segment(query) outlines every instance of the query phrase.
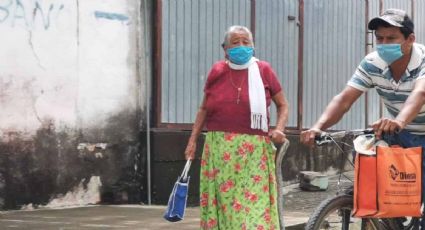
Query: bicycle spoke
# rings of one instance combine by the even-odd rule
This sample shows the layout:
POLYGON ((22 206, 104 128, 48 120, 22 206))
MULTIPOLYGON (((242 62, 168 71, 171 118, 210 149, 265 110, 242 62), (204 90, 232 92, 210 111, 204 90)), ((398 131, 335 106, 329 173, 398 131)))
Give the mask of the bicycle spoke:
POLYGON ((353 218, 351 216, 351 210, 349 209, 339 209, 329 213, 329 214, 324 220, 321 225, 319 229, 329 229, 348 230, 361 230, 361 219, 353 218))
POLYGON ((361 219, 352 217, 352 196, 348 195, 342 195, 336 197, 330 198, 324 201, 311 216, 306 226, 306 230, 325 230, 336 229, 340 230, 344 229, 349 230, 361 230, 362 224, 361 219))

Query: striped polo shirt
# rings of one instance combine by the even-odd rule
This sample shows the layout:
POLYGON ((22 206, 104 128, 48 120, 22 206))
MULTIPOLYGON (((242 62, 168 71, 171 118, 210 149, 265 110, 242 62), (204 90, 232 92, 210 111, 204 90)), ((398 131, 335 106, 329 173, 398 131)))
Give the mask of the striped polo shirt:
MULTIPOLYGON (((392 74, 386 62, 382 59, 381 59, 376 51, 369 54, 362 60, 352 77, 347 84, 350 86, 362 91, 366 91, 371 88, 375 88, 382 99, 389 113, 393 118, 397 116, 406 100, 412 91, 417 80, 425 78, 425 46, 414 42, 413 46, 411 58, 406 70, 399 81, 397 82, 392 78, 392 74)), ((405 129, 415 134, 425 135, 425 105, 424 105, 415 119, 411 123, 407 125, 405 129)))

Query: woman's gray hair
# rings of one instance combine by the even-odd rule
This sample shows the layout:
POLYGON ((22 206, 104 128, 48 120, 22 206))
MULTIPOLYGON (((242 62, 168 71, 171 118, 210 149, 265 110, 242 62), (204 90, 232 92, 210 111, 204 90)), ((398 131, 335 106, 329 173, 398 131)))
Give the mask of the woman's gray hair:
POLYGON ((223 47, 228 45, 230 41, 229 42, 230 36, 231 34, 235 32, 240 31, 247 33, 249 38, 252 43, 253 44, 254 44, 253 39, 252 33, 247 27, 238 25, 233 25, 228 28, 224 35, 224 40, 222 44, 223 47))

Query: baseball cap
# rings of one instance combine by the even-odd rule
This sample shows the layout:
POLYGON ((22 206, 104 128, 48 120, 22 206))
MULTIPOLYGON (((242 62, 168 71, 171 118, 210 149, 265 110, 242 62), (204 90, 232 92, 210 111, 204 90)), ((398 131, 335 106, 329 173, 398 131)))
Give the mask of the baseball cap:
POLYGON ((404 10, 398 9, 388 9, 383 12, 381 16, 371 19, 368 24, 368 28, 371 30, 376 30, 380 24, 381 25, 383 24, 381 23, 389 24, 389 25, 402 28, 403 27, 409 29, 412 33, 414 29, 414 25, 412 21, 404 10))

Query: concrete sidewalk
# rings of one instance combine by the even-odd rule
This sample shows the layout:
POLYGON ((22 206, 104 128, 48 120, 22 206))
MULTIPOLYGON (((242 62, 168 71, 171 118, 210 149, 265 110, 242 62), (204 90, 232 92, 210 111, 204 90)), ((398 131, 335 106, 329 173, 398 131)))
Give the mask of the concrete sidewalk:
MULTIPOLYGON (((188 208, 184 221, 174 223, 170 223, 161 218, 166 206, 121 205, 112 206, 106 205, 94 206, 54 210, 14 211, 2 213, 0 220, 0 229, 24 229, 33 230, 37 229, 44 230, 59 230, 112 229, 145 230, 173 229, 182 230, 199 229, 199 208, 188 208)), ((308 218, 307 213, 301 212, 289 212, 285 216, 287 225, 287 229, 299 229, 308 218)))
MULTIPOLYGON (((174 223, 170 223, 161 218, 166 206, 128 205, 93 205, 95 206, 61 209, 41 209, 29 211, 14 211, 0 212, 0 229, 57 230, 65 230, 72 229, 76 230, 95 229, 109 229, 142 230, 173 229, 182 230, 199 229, 199 207, 188 207, 184 221, 174 223)), ((287 230, 295 230, 302 229, 315 207, 323 200, 336 194, 336 187, 337 177, 330 178, 330 185, 328 191, 311 192, 301 191, 296 184, 285 187, 285 208, 283 213, 285 225, 287 230)), ((348 180, 343 181, 348 184, 348 180)))

